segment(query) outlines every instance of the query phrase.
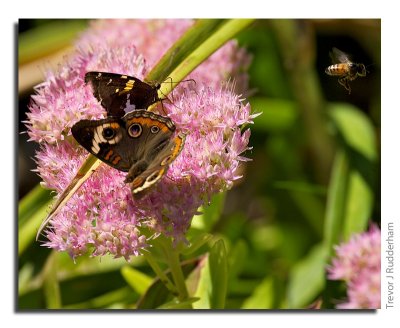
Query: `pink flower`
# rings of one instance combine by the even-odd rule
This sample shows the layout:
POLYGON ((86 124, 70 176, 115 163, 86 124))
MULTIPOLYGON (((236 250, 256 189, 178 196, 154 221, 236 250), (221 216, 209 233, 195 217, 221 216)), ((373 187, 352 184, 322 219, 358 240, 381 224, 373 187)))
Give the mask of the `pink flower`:
POLYGON ((339 304, 338 308, 349 309, 375 309, 380 308, 381 298, 380 286, 381 266, 381 251, 380 230, 376 225, 372 225, 369 231, 364 233, 353 235, 349 242, 340 245, 335 248, 336 252, 336 256, 332 262, 332 266, 328 268, 328 278, 332 280, 344 280, 347 284, 348 303, 339 304))
POLYGON ((134 44, 137 50, 146 60, 149 66, 152 67, 157 63, 162 56, 194 22, 192 20, 184 19, 176 20, 152 19, 148 20, 144 19, 108 19, 104 20, 94 20, 90 22, 90 26, 77 42, 77 48, 90 49, 99 44, 107 44, 111 48, 123 48, 130 43, 134 44))
MULTIPOLYGON (((172 237, 177 241, 185 239, 185 234, 200 205, 208 201, 213 194, 229 189, 239 177, 239 164, 247 160, 242 154, 249 148, 250 129, 242 130, 243 125, 250 124, 256 115, 252 115, 250 107, 226 84, 222 86, 225 79, 235 79, 237 71, 248 80, 242 65, 250 60, 243 50, 238 54, 238 48, 231 42, 197 69, 196 88, 191 90, 180 87, 174 95, 174 105, 164 101, 163 107, 175 124, 178 130, 187 133, 184 148, 162 179, 146 196, 139 200, 133 200, 129 186, 124 181, 126 174, 103 164, 82 186, 54 218, 46 234, 48 240, 44 245, 68 253, 74 258, 89 252, 94 256, 109 254, 127 259, 138 254, 141 248, 147 247, 146 237, 140 233, 140 227, 149 227, 156 234, 161 233, 172 237), (237 62, 238 56, 243 58, 237 62)), ((105 112, 92 93, 91 87, 84 84, 85 73, 89 71, 104 71, 130 75, 143 79, 149 70, 148 62, 154 63, 180 35, 190 25, 188 21, 140 21, 98 21, 80 38, 77 54, 56 73, 49 73, 45 82, 38 86, 30 104, 27 125, 30 140, 40 142, 41 148, 36 157, 38 165, 37 171, 43 180, 43 185, 60 193, 67 187, 89 153, 72 138, 70 128, 81 119, 98 119, 105 116, 105 112)))

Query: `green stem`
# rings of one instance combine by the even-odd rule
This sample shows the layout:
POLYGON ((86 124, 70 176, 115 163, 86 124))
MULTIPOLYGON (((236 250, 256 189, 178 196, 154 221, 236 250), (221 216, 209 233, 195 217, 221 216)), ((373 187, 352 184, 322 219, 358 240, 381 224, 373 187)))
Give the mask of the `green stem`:
POLYGON ((171 293, 175 295, 178 293, 177 289, 168 277, 160 267, 155 259, 151 253, 146 250, 143 250, 141 254, 143 255, 148 263, 159 278, 164 284, 171 293))
MULTIPOLYGON (((178 298, 180 304, 188 300, 189 296, 185 282, 185 278, 180 260, 180 254, 179 247, 174 246, 171 238, 169 238, 161 235, 152 241, 152 247, 141 252, 158 277, 172 294, 178 298), (157 262, 157 258, 161 257, 168 266, 169 270, 163 271, 157 262), (168 276, 169 273, 172 277, 172 282, 168 276)), ((187 305, 188 308, 192 309, 190 302, 187 305)))
POLYGON ((178 292, 178 297, 179 301, 185 301, 188 297, 188 292, 186 286, 185 280, 181 265, 179 256, 179 252, 173 247, 172 242, 169 242, 167 247, 163 248, 166 252, 168 265, 169 265, 174 282, 178 292))
MULTIPOLYGON (((181 38, 184 40, 193 39, 193 51, 185 53, 186 57, 179 63, 174 63, 175 67, 168 75, 174 82, 178 82, 182 80, 211 55, 231 39, 238 33, 250 25, 255 20, 251 19, 233 19, 231 20, 202 20, 197 22, 196 26, 200 27, 204 30, 198 32, 198 37, 205 41, 200 44, 193 36, 193 29, 191 29, 181 38), (208 35, 203 31, 213 31, 209 37, 205 39, 204 35, 208 35)), ((162 98, 173 90, 172 89, 178 84, 164 83, 159 90, 159 97, 162 98)), ((155 69, 145 78, 148 80, 156 80, 161 74, 163 66, 157 64, 155 69)), ((176 48, 172 48, 171 52, 173 55, 175 50, 176 52, 175 56, 178 57, 180 51, 189 49, 176 48)), ((165 65, 165 61, 160 61, 165 65)))
POLYGON ((217 30, 220 26, 226 22, 226 20, 220 19, 199 19, 181 36, 163 56, 146 77, 145 80, 150 81, 156 81, 161 82, 167 79, 170 73, 191 53, 196 49, 217 30))

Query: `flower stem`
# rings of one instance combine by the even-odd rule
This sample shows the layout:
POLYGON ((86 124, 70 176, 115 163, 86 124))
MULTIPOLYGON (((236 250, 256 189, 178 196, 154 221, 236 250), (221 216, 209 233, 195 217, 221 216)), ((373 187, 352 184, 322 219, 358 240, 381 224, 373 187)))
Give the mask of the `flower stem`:
POLYGON ((179 256, 179 252, 173 246, 170 241, 168 249, 165 248, 166 253, 167 257, 167 261, 171 271, 172 276, 176 286, 178 293, 177 298, 178 296, 179 301, 185 301, 188 297, 188 293, 185 282, 184 276, 180 262, 179 256))
POLYGON ((176 294, 177 294, 177 289, 175 286, 164 272, 160 267, 155 259, 151 253, 145 250, 141 253, 145 258, 146 260, 149 264, 158 277, 164 284, 171 293, 176 294))
POLYGON ((175 246, 171 238, 160 235, 152 241, 152 247, 149 248, 141 252, 153 270, 171 293, 174 296, 178 299, 179 303, 186 308, 192 309, 191 303, 188 302, 189 296, 187 289, 180 259, 180 248, 175 246), (168 271, 164 271, 159 264, 159 260, 167 264, 169 269, 168 271), (172 275, 172 280, 170 279, 172 275))

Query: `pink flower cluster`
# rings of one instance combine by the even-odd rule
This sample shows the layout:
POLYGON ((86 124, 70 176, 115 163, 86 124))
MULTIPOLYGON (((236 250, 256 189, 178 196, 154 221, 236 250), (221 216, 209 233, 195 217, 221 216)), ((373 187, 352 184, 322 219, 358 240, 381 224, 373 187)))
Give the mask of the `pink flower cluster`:
MULTIPOLYGON (((195 70, 190 76, 196 80, 196 89, 184 89, 181 85, 174 95, 174 105, 164 101, 164 110, 175 123, 177 130, 187 133, 185 145, 181 153, 171 166, 166 176, 142 199, 133 201, 129 187, 124 183, 125 174, 104 164, 88 179, 54 218, 45 233, 48 240, 44 245, 62 251, 66 251, 74 258, 89 252, 94 256, 109 254, 127 259, 139 253, 140 249, 147 246, 145 236, 141 234, 140 227, 149 227, 156 233, 163 233, 177 240, 185 240, 185 234, 198 207, 208 201, 213 194, 231 188, 235 180, 239 178, 238 168, 240 163, 247 160, 242 154, 248 149, 250 130, 241 130, 258 115, 251 114, 251 110, 226 82, 232 79, 246 91, 247 85, 246 70, 250 60, 249 56, 233 41, 228 43, 195 70)), ((84 84, 85 73, 89 71, 103 71, 131 75, 143 80, 150 68, 193 22, 184 20, 113 20, 94 22, 77 43, 77 52, 57 73, 49 72, 46 81, 37 87, 29 108, 27 126, 30 139, 40 143, 41 148, 36 157, 38 166, 37 170, 43 180, 42 185, 61 194, 69 184, 88 154, 72 137, 70 128, 81 119, 98 119, 107 115, 92 93, 91 87, 84 84)))
MULTIPOLYGON (((106 43, 110 48, 124 48, 128 43, 133 43, 137 50, 145 59, 148 66, 153 67, 161 58, 173 43, 193 24, 192 20, 183 19, 167 20, 149 20, 141 19, 133 20, 120 19, 116 20, 98 20, 92 21, 90 29, 83 34, 77 45, 81 49, 91 49, 97 44, 102 44, 106 43)), ((228 81, 234 79, 235 83, 235 91, 240 94, 246 94, 248 87, 248 77, 247 70, 251 62, 251 57, 244 48, 239 48, 236 41, 232 40, 219 49, 199 67, 192 72, 187 78, 208 86, 212 88, 219 88, 222 81, 228 81)))
POLYGON ((349 242, 340 245, 336 247, 336 256, 332 262, 332 266, 328 268, 329 279, 334 280, 344 280, 347 285, 348 302, 337 305, 340 309, 376 309, 381 307, 381 289, 380 285, 381 281, 381 235, 380 230, 376 225, 372 225, 369 231, 364 233, 353 235, 349 242))

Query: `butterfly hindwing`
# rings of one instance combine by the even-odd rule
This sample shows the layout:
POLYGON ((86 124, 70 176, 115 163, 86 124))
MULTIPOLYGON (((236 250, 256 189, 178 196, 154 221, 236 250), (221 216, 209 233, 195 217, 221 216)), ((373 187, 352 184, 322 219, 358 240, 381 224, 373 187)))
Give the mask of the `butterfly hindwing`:
POLYGON ((175 126, 169 118, 144 110, 135 110, 120 118, 114 117, 98 120, 81 120, 72 127, 72 133, 76 140, 88 151, 101 160, 114 168, 128 173, 125 181, 130 184, 134 197, 139 198, 149 188, 162 178, 166 173, 170 164, 176 159, 183 147, 185 137, 182 133, 173 138, 175 126))
POLYGON ((156 156, 153 161, 150 162, 145 171, 142 172, 138 171, 136 172, 132 167, 129 172, 126 179, 130 183, 132 194, 135 198, 139 198, 143 196, 146 190, 156 183, 167 173, 169 166, 177 157, 181 151, 183 147, 185 139, 185 135, 181 133, 167 143, 164 147, 156 156))
POLYGON ((126 138, 126 132, 124 128, 124 123, 120 118, 109 118, 98 120, 81 120, 73 126, 71 130, 74 137, 84 148, 96 157, 116 169, 126 172, 130 169, 129 157, 125 155, 128 150, 121 141, 126 138))

